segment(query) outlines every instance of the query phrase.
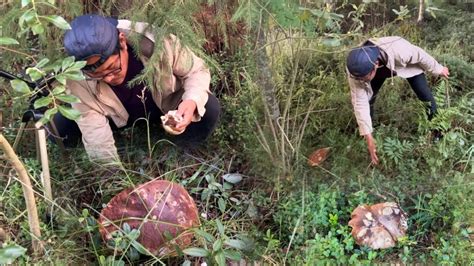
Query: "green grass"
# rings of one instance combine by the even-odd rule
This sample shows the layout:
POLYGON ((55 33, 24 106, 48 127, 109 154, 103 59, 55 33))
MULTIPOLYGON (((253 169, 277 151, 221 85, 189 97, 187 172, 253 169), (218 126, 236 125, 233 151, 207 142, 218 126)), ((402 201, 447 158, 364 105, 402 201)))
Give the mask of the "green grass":
MULTIPOLYGON (((116 137, 125 168, 112 170, 90 162, 82 147, 70 149, 66 157, 62 157, 56 145, 49 145, 50 164, 55 201, 52 209, 42 196, 40 163, 34 157, 33 138, 29 131, 19 152, 33 180, 40 213, 42 238, 45 244, 45 256, 37 257, 28 252, 18 258, 18 263, 61 264, 98 264, 102 265, 150 263, 171 265, 197 263, 222 264, 227 260, 257 261, 268 265, 307 265, 397 263, 447 264, 468 265, 474 261, 472 244, 474 220, 474 107, 470 55, 465 43, 429 30, 445 27, 453 31, 454 25, 442 14, 439 21, 430 21, 422 28, 412 27, 411 22, 399 22, 384 29, 384 35, 406 34, 409 39, 427 45, 436 57, 449 66, 453 77, 447 82, 429 78, 440 108, 439 116, 431 122, 427 121, 422 107, 405 81, 397 79, 392 86, 388 80, 380 92, 376 105, 375 132, 381 164, 371 167, 365 143, 358 133, 344 71, 344 53, 324 48, 322 53, 297 48, 299 40, 288 40, 284 44, 268 47, 282 116, 277 122, 268 118, 256 76, 258 72, 251 56, 252 47, 245 47, 233 57, 216 56, 217 70, 223 81, 215 80, 214 84, 223 106, 221 123, 205 147, 186 153, 165 139, 161 133, 148 136, 146 126, 122 131, 116 137), (178 250, 178 257, 164 258, 140 255, 131 243, 130 231, 123 229, 122 240, 126 245, 124 253, 105 247, 100 238, 96 220, 104 205, 123 189, 146 182, 155 178, 165 179, 182 184, 196 201, 202 225, 195 230, 195 238, 188 250, 178 250), (409 214, 409 234, 392 249, 374 250, 356 245, 347 224, 351 213, 358 205, 375 203, 394 200, 409 214), (317 148, 331 147, 330 156, 318 167, 308 167, 307 156, 317 148), (441 128, 445 137, 438 142, 432 142, 430 128, 441 128), (243 179, 235 185, 223 178, 227 174, 238 174, 243 179)), ((21 186, 11 170, 0 178, 0 225, 7 233, 7 241, 30 249, 31 241, 21 186)), ((13 96, 8 94, 8 86, 1 86, 5 134, 10 141, 16 136, 18 110, 6 108, 13 96)), ((469 23, 465 13, 457 12, 460 17, 454 23, 469 23)), ((468 35, 466 24, 455 35, 468 35)), ((320 44, 305 40, 303 44, 313 48, 320 44)))

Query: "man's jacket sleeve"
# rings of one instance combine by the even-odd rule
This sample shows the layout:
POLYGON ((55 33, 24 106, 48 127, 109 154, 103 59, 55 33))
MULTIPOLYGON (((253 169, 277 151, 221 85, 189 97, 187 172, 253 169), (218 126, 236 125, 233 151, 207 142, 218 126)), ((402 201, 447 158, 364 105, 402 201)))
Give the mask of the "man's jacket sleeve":
POLYGON ((205 112, 205 104, 207 103, 210 83, 211 78, 209 70, 202 59, 198 57, 186 46, 182 46, 178 38, 171 34, 169 38, 170 41, 165 43, 170 45, 170 47, 166 47, 172 49, 173 59, 172 66, 173 70, 173 74, 182 80, 184 89, 185 91, 182 97, 182 100, 192 100, 196 103, 199 116, 202 117, 205 112))
POLYGON ((351 99, 354 111, 359 128, 360 135, 366 135, 372 133, 373 129, 372 126, 372 122, 370 114, 370 109, 369 100, 372 96, 372 92, 370 88, 367 88, 366 82, 356 80, 351 78, 348 73, 348 82, 350 87, 351 95, 351 99))
POLYGON ((109 124, 109 120, 103 115, 91 109, 87 105, 80 103, 74 103, 73 107, 81 112, 81 117, 76 122, 81 130, 83 143, 86 151, 91 160, 93 160, 105 163, 112 162, 116 162, 120 161, 118 156, 112 131, 109 124))

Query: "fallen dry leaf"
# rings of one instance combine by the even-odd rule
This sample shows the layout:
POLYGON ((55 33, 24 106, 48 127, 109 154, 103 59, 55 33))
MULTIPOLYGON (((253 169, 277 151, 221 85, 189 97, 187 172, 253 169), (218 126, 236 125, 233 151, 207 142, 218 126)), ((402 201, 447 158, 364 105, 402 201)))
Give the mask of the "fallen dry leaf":
POLYGON ((308 158, 308 164, 313 167, 321 164, 328 156, 330 149, 330 147, 325 147, 327 148, 323 148, 315 150, 308 158))

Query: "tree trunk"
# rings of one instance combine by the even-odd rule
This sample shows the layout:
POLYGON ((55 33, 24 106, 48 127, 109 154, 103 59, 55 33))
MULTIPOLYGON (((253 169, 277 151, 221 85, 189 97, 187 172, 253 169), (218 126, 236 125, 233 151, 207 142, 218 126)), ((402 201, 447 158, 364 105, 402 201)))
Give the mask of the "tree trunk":
POLYGON ((38 215, 33 189, 27 172, 25 168, 12 148, 1 132, 0 133, 0 147, 4 152, 7 160, 13 167, 17 171, 19 179, 21 183, 26 205, 28 216, 28 220, 32 237, 32 245, 34 253, 38 256, 42 251, 43 247, 40 239, 41 237, 38 215))
POLYGON ((424 16, 424 8, 425 10, 424 6, 425 2, 424 0, 419 0, 419 10, 418 14, 417 23, 419 23, 423 22, 424 16))
POLYGON ((268 106, 271 118, 274 122, 280 115, 280 111, 276 95, 275 89, 275 85, 273 81, 273 77, 269 66, 269 62, 267 53, 265 48, 261 49, 258 48, 263 47, 266 43, 266 39, 263 28, 258 34, 257 39, 257 45, 256 60, 258 71, 258 84, 261 84, 264 98, 265 101, 268 106))

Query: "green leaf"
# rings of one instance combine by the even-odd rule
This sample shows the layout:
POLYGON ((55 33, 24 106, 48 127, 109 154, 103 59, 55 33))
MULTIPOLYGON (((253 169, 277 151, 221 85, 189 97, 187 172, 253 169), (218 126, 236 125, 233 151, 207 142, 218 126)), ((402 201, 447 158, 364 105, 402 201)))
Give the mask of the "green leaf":
POLYGON ((211 254, 206 250, 202 248, 191 247, 193 248, 188 248, 183 250, 183 253, 190 256, 197 257, 206 257, 211 254))
POLYGON ((78 71, 82 69, 87 63, 87 61, 78 61, 76 62, 71 66, 67 69, 67 72, 74 71, 78 71))
POLYGON ((62 70, 64 71, 68 68, 72 66, 74 64, 75 58, 74 56, 70 56, 65 58, 62 60, 62 70))
POLYGON ((322 40, 322 43, 323 45, 333 47, 340 46, 340 44, 341 44, 339 39, 331 38, 326 38, 322 40))
POLYGON ((44 58, 40 60, 35 67, 39 69, 40 68, 44 67, 47 63, 49 63, 50 60, 48 58, 44 58))
POLYGON ((52 94, 55 95, 55 96, 65 92, 66 88, 64 86, 60 85, 56 86, 52 91, 52 94))
POLYGON ((102 265, 106 265, 106 261, 105 256, 101 255, 99 258, 99 264, 102 266, 102 265))
POLYGON ((206 201, 210 196, 212 192, 210 189, 205 189, 201 194, 201 201, 206 201))
POLYGON ((17 258, 25 254, 27 250, 27 249, 20 246, 16 244, 11 244, 1 248, 0 249, 0 264, 10 264, 14 262, 17 258))
POLYGON ((131 242, 130 242, 135 249, 140 253, 144 255, 145 255, 149 256, 150 254, 150 253, 147 248, 146 248, 141 244, 137 241, 135 240, 131 242))
POLYGON ((167 230, 163 232, 163 234, 165 238, 166 241, 170 241, 174 238, 172 234, 167 230))
POLYGON ((242 175, 237 173, 228 173, 230 174, 225 174, 223 177, 224 180, 233 184, 237 184, 237 183, 241 182, 242 178, 242 175))
POLYGON ((135 240, 136 241, 132 241, 131 244, 138 252, 144 255, 150 255, 150 252, 141 244, 137 241, 135 240))
POLYGON ((18 44, 20 43, 16 40, 12 38, 6 37, 0 37, 0 45, 9 45, 18 44))
POLYGON ((185 260, 182 264, 181 266, 191 266, 192 264, 190 260, 185 260))
POLYGON ((56 74, 55 78, 57 81, 63 85, 66 85, 66 79, 65 75, 61 74, 57 75, 56 74))
POLYGON ((204 231, 199 229, 194 229, 195 233, 202 237, 208 242, 210 243, 215 241, 215 238, 210 234, 204 231))
POLYGON ((31 1, 32 0, 21 0, 21 6, 22 8, 28 5, 31 1))
POLYGON ((226 261, 224 253, 221 251, 222 252, 217 252, 215 256, 214 257, 214 258, 219 266, 224 266, 226 265, 226 261))
POLYGON ((226 201, 225 203, 224 199, 220 198, 218 199, 218 203, 219 211, 220 209, 221 213, 224 213, 226 208, 226 201))
POLYGON ((30 89, 27 84, 27 83, 21 80, 17 79, 13 80, 11 80, 10 83, 14 90, 21 93, 25 94, 30 93, 30 89))
POLYGON ((69 24, 63 17, 55 15, 51 15, 49 16, 43 16, 45 19, 52 23, 59 28, 66 30, 71 29, 71 28, 69 24))
POLYGON ((46 96, 48 97, 44 97, 37 99, 34 103, 34 108, 39 108, 47 106, 52 102, 52 97, 46 96))
POLYGON ((216 221, 216 223, 218 230, 221 235, 224 235, 224 227, 222 223, 219 219, 214 220, 216 221))
POLYGON ((43 34, 44 32, 44 28, 42 24, 40 23, 36 23, 38 24, 33 25, 31 28, 35 36, 36 35, 43 34))
POLYGON ((29 10, 22 14, 22 15, 19 19, 19 25, 21 29, 25 29, 23 27, 23 25, 25 22, 28 24, 34 19, 36 13, 31 9, 29 9, 29 10))
POLYGON ((119 259, 115 259, 115 256, 111 255, 109 257, 108 255, 106 262, 102 265, 113 266, 125 266, 125 262, 123 260, 119 259))
POLYGON ((138 260, 140 256, 136 249, 132 247, 130 247, 127 252, 127 254, 128 258, 132 261, 134 261, 138 260))
POLYGON ((214 252, 219 250, 221 249, 223 244, 221 239, 217 239, 213 244, 213 250, 214 252))
POLYGON ((73 120, 77 120, 80 116, 81 115, 80 111, 77 110, 69 107, 62 106, 58 106, 60 113, 66 117, 67 118, 73 120))
POLYGON ((240 250, 244 250, 246 249, 246 245, 244 241, 237 239, 229 239, 225 241, 225 244, 229 246, 240 250))
POLYGON ((134 229, 129 233, 126 235, 130 238, 129 239, 133 241, 134 240, 138 239, 139 235, 140 235, 140 231, 138 229, 134 229))
POLYGON ((31 78, 34 81, 41 79, 43 76, 44 78, 45 73, 39 69, 35 67, 30 67, 32 68, 27 68, 26 72, 31 78))
POLYGON ((77 98, 77 97, 73 95, 68 95, 64 94, 62 95, 58 95, 57 98, 58 99, 66 103, 76 103, 80 102, 79 98, 77 98))
POLYGON ((225 256, 226 257, 231 260, 236 261, 240 261, 242 258, 241 254, 237 251, 233 250, 225 250, 223 251, 225 256))
POLYGON ((58 108, 56 107, 49 109, 45 112, 43 117, 40 120, 41 123, 44 124, 45 124, 51 120, 52 116, 58 112, 58 108))
MULTIPOLYGON (((52 63, 48 65, 48 66, 43 69, 46 71, 51 71, 51 70, 55 72, 53 73, 58 73, 60 71, 62 64, 62 59, 57 59, 59 60, 56 60, 52 63)), ((59 74, 61 74, 60 72, 59 74)))
POLYGON ((84 80, 85 78, 82 72, 81 71, 77 71, 71 72, 67 71, 69 72, 64 72, 63 74, 66 79, 73 80, 84 80))

